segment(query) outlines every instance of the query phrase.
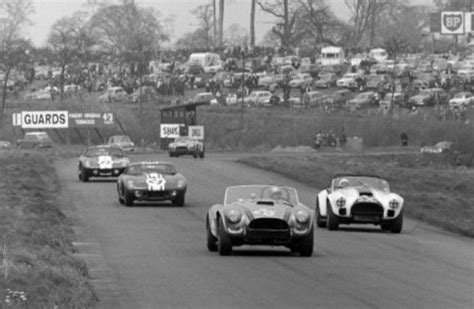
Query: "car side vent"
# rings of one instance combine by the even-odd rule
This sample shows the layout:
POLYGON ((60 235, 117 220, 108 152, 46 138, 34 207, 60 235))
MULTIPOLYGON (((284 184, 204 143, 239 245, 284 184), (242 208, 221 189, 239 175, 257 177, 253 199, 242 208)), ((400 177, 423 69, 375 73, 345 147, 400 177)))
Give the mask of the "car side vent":
POLYGON ((272 201, 257 201, 257 205, 261 205, 274 206, 274 202, 272 201))

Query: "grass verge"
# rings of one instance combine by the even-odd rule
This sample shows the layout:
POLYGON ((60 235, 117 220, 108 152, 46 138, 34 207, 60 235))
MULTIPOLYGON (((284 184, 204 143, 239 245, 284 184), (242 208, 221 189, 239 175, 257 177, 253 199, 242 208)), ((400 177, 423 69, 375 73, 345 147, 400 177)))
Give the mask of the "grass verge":
POLYGON ((57 199, 59 187, 54 168, 50 158, 44 154, 36 152, 0 151, 0 236, 2 259, 0 270, 0 308, 94 308, 97 303, 97 298, 89 281, 87 266, 83 261, 74 256, 74 248, 72 244, 74 233, 61 210, 57 199))
POLYGON ((391 190, 400 194, 405 198, 405 213, 409 216, 466 236, 474 237, 474 193, 471 189, 474 185, 474 171, 466 168, 453 168, 435 164, 425 164, 420 154, 401 154, 369 155, 365 154, 343 155, 329 155, 295 153, 281 154, 270 153, 240 158, 239 162, 266 170, 276 172, 298 181, 310 184, 315 187, 315 195, 323 188, 327 187, 332 176, 337 173, 353 172, 376 174, 388 180, 391 186, 391 190))

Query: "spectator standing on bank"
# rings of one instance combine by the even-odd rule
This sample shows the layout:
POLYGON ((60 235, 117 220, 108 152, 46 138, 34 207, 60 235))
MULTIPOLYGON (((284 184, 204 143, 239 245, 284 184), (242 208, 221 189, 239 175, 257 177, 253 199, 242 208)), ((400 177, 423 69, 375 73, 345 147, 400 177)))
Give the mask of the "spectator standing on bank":
POLYGON ((400 136, 402 144, 403 147, 404 145, 404 147, 408 145, 408 136, 406 132, 402 132, 400 136))

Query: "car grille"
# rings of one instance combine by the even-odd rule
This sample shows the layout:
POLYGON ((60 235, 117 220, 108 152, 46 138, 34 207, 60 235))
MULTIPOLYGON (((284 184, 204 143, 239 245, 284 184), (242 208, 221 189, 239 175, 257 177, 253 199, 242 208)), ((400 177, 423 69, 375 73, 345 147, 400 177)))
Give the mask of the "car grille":
POLYGON ((352 214, 352 215, 373 216, 383 216, 383 212, 384 210, 382 206, 378 204, 374 203, 358 203, 354 205, 353 206, 351 210, 352 214))
POLYGON ((283 220, 279 219, 267 218, 262 218, 258 219, 255 219, 251 221, 249 225, 249 229, 260 230, 288 230, 289 226, 287 222, 283 220))
POLYGON ((144 194, 148 197, 165 197, 167 196, 167 192, 165 191, 148 191, 144 194))
POLYGON ((177 147, 176 150, 179 151, 187 151, 187 147, 183 146, 185 147, 177 147))

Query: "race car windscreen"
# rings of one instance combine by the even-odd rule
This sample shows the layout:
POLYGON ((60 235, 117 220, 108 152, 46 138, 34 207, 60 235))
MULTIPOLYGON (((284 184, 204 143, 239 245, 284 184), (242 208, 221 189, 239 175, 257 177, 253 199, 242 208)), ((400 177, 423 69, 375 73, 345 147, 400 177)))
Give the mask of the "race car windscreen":
POLYGON ((334 189, 340 189, 348 187, 366 187, 371 188, 382 191, 390 191, 389 185, 387 181, 380 178, 375 177, 359 176, 349 176, 345 177, 340 177, 333 179, 333 185, 334 189))
POLYGON ((115 157, 124 157, 123 152, 120 148, 110 147, 96 147, 92 148, 86 149, 85 156, 88 157, 108 156, 115 157))
POLYGON ((169 164, 136 164, 130 166, 127 172, 127 174, 132 175, 139 175, 151 173, 155 173, 169 175, 173 175, 177 173, 177 172, 174 166, 169 164))
POLYGON ((278 187, 281 194, 277 200, 272 194, 272 188, 276 188, 274 186, 258 185, 253 185, 251 186, 239 186, 231 187, 227 188, 225 195, 224 202, 225 205, 231 204, 237 202, 250 201, 265 200, 269 200, 282 201, 294 205, 298 204, 298 198, 296 190, 294 188, 286 187, 278 187))

